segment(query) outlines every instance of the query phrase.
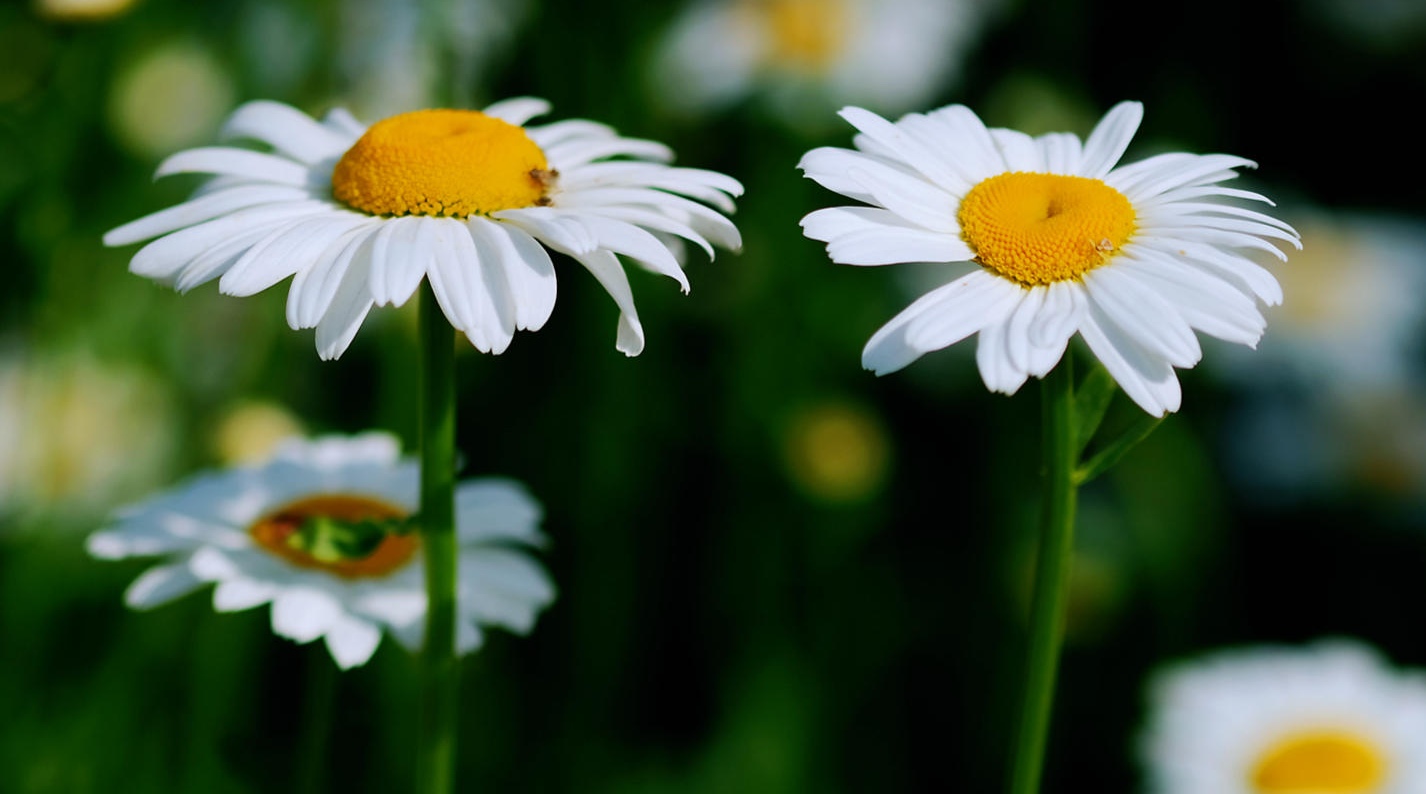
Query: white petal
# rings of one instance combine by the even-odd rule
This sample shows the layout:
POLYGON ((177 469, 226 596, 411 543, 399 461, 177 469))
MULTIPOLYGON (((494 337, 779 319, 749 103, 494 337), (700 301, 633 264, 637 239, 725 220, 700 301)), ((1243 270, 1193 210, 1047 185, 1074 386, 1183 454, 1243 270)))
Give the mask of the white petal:
POLYGON ((481 260, 491 267, 501 268, 509 287, 513 304, 516 328, 527 330, 537 330, 543 326, 551 315, 556 300, 557 284, 554 266, 548 253, 537 241, 521 230, 481 218, 471 218, 466 224, 481 260))
POLYGON ((1104 177, 1122 157, 1142 121, 1143 108, 1140 102, 1121 102, 1109 111, 1092 132, 1086 141, 1078 174, 1082 176, 1099 179, 1104 177))
POLYGON ((459 560, 461 588, 461 611, 471 613, 483 624, 499 625, 519 633, 528 632, 533 625, 538 612, 553 602, 555 591, 549 577, 539 565, 523 554, 500 549, 482 549, 462 552, 459 560))
POLYGON ((1078 175, 1083 157, 1081 142, 1077 136, 1067 133, 1050 133, 1036 137, 1036 142, 1040 146, 1047 173, 1066 175, 1078 175))
POLYGON ((1193 332, 1174 307, 1146 285, 1133 279, 1112 266, 1091 270, 1082 277, 1086 292, 1092 304, 1099 308, 1148 352, 1161 357, 1175 366, 1190 367, 1201 359, 1201 349, 1193 332))
POLYGON ((118 246, 156 237, 242 209, 271 203, 301 200, 307 196, 307 191, 295 187, 260 185, 244 185, 212 193, 168 208, 120 226, 106 233, 102 239, 106 246, 118 246))
POLYGON ((180 173, 200 173, 234 175, 245 179, 296 187, 305 187, 311 183, 326 181, 321 179, 314 179, 308 166, 277 155, 230 147, 203 147, 179 152, 165 159, 156 170, 155 178, 180 173))
POLYGON ((1048 290, 1048 286, 1036 286, 1024 290, 1024 295, 1019 305, 1005 323, 1005 344, 1010 362, 1017 371, 1027 371, 1033 346, 1030 337, 1030 329, 1044 307, 1048 290))
POLYGON ((506 210, 491 214, 494 220, 513 225, 553 249, 571 256, 589 253, 598 249, 598 242, 585 226, 574 219, 544 207, 506 210))
POLYGON ((576 255, 575 259, 585 266, 605 288, 620 309, 616 338, 616 349, 630 357, 639 355, 644 347, 643 330, 635 308, 631 289, 622 266, 612 252, 597 250, 586 254, 576 255))
POLYGON ((951 194, 919 177, 908 174, 889 166, 867 161, 849 170, 847 176, 872 198, 873 202, 924 228, 935 231, 956 234, 960 232, 956 214, 958 202, 951 194))
POLYGON ((350 138, 325 127, 297 109, 274 101, 260 100, 247 103, 237 109, 227 120, 222 131, 223 138, 248 137, 268 143, 279 152, 309 164, 341 155, 350 145, 350 138))
POLYGON ((869 139, 875 141, 906 164, 922 173, 933 182, 954 189, 967 188, 961 176, 930 148, 903 128, 870 111, 855 107, 845 107, 837 114, 850 123, 869 139))
POLYGON ((1045 303, 1028 328, 1028 336, 1031 346, 1030 357, 1026 367, 1029 375, 1042 377, 1052 370, 1062 357, 1070 339, 1078 329, 1085 303, 1080 287, 1075 282, 1055 282, 1046 288, 1045 303))
POLYGON ((1180 387, 1172 367, 1164 360, 1146 353, 1131 339, 1118 330, 1102 311, 1090 303, 1082 320, 1080 333, 1094 354, 1129 397, 1149 414, 1159 417, 1179 409, 1181 397, 1180 387))
POLYGON ((500 353, 506 349, 514 332, 513 317, 504 315, 496 303, 507 300, 499 294, 505 291, 502 279, 493 284, 487 271, 494 269, 481 260, 466 225, 452 225, 441 229, 436 239, 434 265, 429 274, 432 288, 443 309, 454 325, 464 332, 475 347, 483 352, 500 353))
POLYGON ((331 213, 331 208, 323 203, 312 201, 302 201, 257 206, 234 212, 197 225, 181 229, 151 242, 136 253, 130 263, 130 272, 163 281, 172 280, 184 266, 207 251, 248 233, 269 232, 293 221, 331 213))
POLYGON ((241 297, 253 295, 270 287, 303 269, 309 268, 349 232, 368 223, 362 216, 352 214, 347 216, 323 217, 294 224, 281 234, 271 236, 253 246, 224 273, 219 282, 219 291, 225 294, 241 297))
POLYGON ((365 246, 369 245, 371 235, 379 226, 382 221, 374 219, 358 227, 347 231, 320 257, 309 267, 298 272, 290 288, 287 306, 287 321, 293 329, 312 328, 318 323, 330 306, 353 261, 365 246))
POLYGON ((371 295, 376 305, 403 305, 412 295, 431 266, 433 255, 428 223, 460 223, 452 219, 407 216, 388 219, 372 238, 370 284, 371 295))
POLYGON ((346 670, 366 663, 374 653, 379 644, 381 637, 381 631, 368 621, 343 613, 325 633, 325 643, 331 655, 341 669, 346 670))
POLYGON ((988 325, 979 331, 976 353, 976 360, 983 382, 990 391, 1013 395, 1027 379, 1027 372, 1012 360, 1007 339, 1008 319, 988 325))
POLYGON ((552 168, 563 171, 593 161, 616 156, 623 156, 665 162, 672 160, 673 152, 665 145, 655 141, 620 137, 570 139, 542 148, 552 168))
POLYGON ((538 545, 544 542, 537 528, 542 516, 542 509, 521 484, 513 480, 497 478, 483 478, 459 483, 455 493, 457 526, 462 545, 480 542, 513 542, 538 545))
POLYGON ((329 307, 316 326, 315 343, 320 356, 324 361, 338 358, 350 344, 373 305, 369 290, 370 245, 363 245, 359 249, 338 287, 329 307))
POLYGON ((598 241, 600 246, 621 255, 626 256, 653 272, 670 277, 679 283, 681 290, 686 294, 691 290, 687 278, 678 262, 666 246, 651 234, 631 224, 596 215, 583 214, 581 219, 598 241))
POLYGON ((337 134, 345 136, 353 142, 366 132, 367 126, 359 121, 346 108, 333 108, 323 117, 322 124, 337 134))
POLYGON ((128 587, 125 593, 125 602, 131 608, 145 610, 159 606, 189 593, 206 583, 194 575, 185 561, 153 567, 146 571, 128 587))
POLYGON ((494 117, 516 126, 522 126, 531 119, 549 113, 551 109, 550 103, 542 99, 530 97, 518 97, 499 101, 484 108, 482 112, 486 115, 494 117))
POLYGON ((309 642, 323 635, 343 617, 343 609, 339 602, 330 594, 311 587, 290 587, 273 600, 271 614, 272 631, 277 634, 301 643, 309 642))
POLYGON ((246 610, 269 602, 280 590, 271 583, 248 578, 236 578, 217 582, 213 596, 213 607, 217 612, 230 612, 246 610))
POLYGON ((1048 169, 1043 157, 1043 150, 1035 140, 1027 134, 1014 130, 999 128, 991 130, 992 136, 1006 163, 1007 170, 1012 171, 1044 172, 1048 169))
POLYGON ((879 265, 912 262, 947 262, 968 261, 974 258, 974 252, 957 236, 941 232, 933 232, 911 224, 889 210, 870 207, 836 207, 813 211, 800 222, 806 236, 828 243, 827 250, 832 262, 853 265, 879 265))
POLYGON ((881 375, 903 368, 925 353, 951 345, 1008 316, 1018 301, 1020 287, 980 269, 932 291, 910 305, 875 333, 864 348, 862 358, 863 366, 881 375))

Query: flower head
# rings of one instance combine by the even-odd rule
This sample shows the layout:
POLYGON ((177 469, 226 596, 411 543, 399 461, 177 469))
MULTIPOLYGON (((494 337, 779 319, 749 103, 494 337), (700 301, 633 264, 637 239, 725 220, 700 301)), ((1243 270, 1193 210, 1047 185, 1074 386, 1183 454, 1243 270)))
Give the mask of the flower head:
POLYGON ((1141 747, 1151 782, 1150 790, 1164 794, 1401 794, 1426 790, 1426 677, 1393 671, 1372 650, 1354 643, 1336 640, 1301 649, 1263 648, 1229 651, 1163 671, 1149 689, 1151 713, 1141 747))
POLYGON ((970 109, 957 105, 892 121, 855 107, 840 114, 857 128, 856 151, 825 146, 807 153, 799 167, 822 186, 873 206, 828 208, 811 213, 801 222, 807 237, 826 242, 833 262, 872 265, 914 262, 963 263, 971 272, 923 296, 877 332, 864 349, 863 364, 881 375, 902 368, 921 356, 978 333, 977 363, 990 390, 1012 394, 1031 376, 1042 377, 1059 362, 1071 337, 1078 333, 1125 391, 1143 409, 1156 416, 1178 409, 1182 395, 1173 367, 1192 367, 1202 355, 1195 330, 1236 343, 1255 345, 1266 327, 1258 303, 1280 303, 1282 292, 1272 274, 1243 255, 1256 248, 1286 258, 1270 239, 1298 246, 1298 236, 1287 224, 1224 199, 1270 202, 1259 194, 1218 185, 1254 163, 1236 156, 1170 153, 1115 168, 1142 119, 1142 106, 1128 101, 1113 108, 1085 141, 1064 132, 1034 137, 1009 129, 988 129, 970 109))
POLYGON ((214 175, 191 200, 112 230, 103 239, 112 246, 159 237, 134 255, 130 270, 183 290, 218 278, 220 292, 240 296, 255 294, 291 276, 286 318, 293 329, 314 327, 320 356, 334 359, 345 350, 373 306, 402 305, 427 278, 447 318, 482 352, 503 353, 517 330, 537 330, 550 316, 556 296, 555 269, 546 247, 580 261, 601 283, 621 310, 616 347, 630 356, 643 351, 644 337, 620 255, 678 281, 686 293, 688 284, 677 255, 686 239, 712 255, 714 244, 736 250, 741 240, 733 223, 714 209, 731 212, 742 185, 721 173, 666 165, 672 154, 662 143, 621 137, 606 126, 579 119, 526 128, 523 123, 549 109, 543 100, 524 98, 497 103, 483 110, 428 110, 398 115, 366 127, 340 109, 318 122, 289 106, 267 101, 251 102, 235 110, 225 126, 226 137, 256 139, 272 146, 271 153, 231 147, 205 147, 176 153, 158 166, 158 176, 189 171, 214 175))
MULTIPOLYGON (((336 662, 344 669, 365 663, 376 649, 383 629, 413 651, 422 644, 426 604, 420 535, 414 532, 388 533, 361 553, 342 554, 300 542, 304 523, 324 519, 348 522, 398 520, 411 516, 418 502, 419 470, 416 461, 401 459, 396 439, 384 433, 287 440, 266 463, 199 476, 179 487, 121 511, 111 525, 89 536, 88 551, 101 559, 162 555, 166 561, 142 574, 126 591, 125 602, 137 609, 150 609, 214 582, 213 607, 220 612, 243 610, 271 603, 272 631, 302 644, 322 637, 336 662)), ((481 625, 495 625, 525 634, 555 594, 545 571, 521 549, 544 542, 537 528, 541 509, 517 483, 499 478, 460 482, 456 491, 456 527, 460 545, 457 644, 463 654, 482 644, 481 625)))

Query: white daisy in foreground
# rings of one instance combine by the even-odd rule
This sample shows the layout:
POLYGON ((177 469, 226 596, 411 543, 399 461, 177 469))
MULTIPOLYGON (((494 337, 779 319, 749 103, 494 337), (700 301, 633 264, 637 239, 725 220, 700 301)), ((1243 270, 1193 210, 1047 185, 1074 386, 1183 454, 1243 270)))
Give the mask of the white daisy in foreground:
POLYGON ((1171 668, 1157 675, 1150 689, 1150 715, 1142 746, 1152 793, 1161 794, 1410 794, 1426 791, 1426 676, 1395 672, 1367 647, 1336 640, 1301 649, 1271 648, 1233 650, 1171 668))
MULTIPOLYGON (((220 612, 243 610, 270 603, 273 632, 303 644, 322 637, 338 665, 345 669, 365 663, 377 648, 383 628, 412 651, 422 645, 426 600, 420 533, 388 534, 365 556, 354 557, 311 551, 296 542, 299 528, 311 518, 328 518, 349 522, 405 518, 415 510, 419 495, 419 464, 401 458, 397 441, 385 433, 287 440, 265 464, 202 475, 180 487, 120 512, 112 525, 89 536, 88 551, 97 558, 164 556, 167 561, 143 574, 126 590, 125 601, 137 610, 155 607, 214 582, 213 607, 220 612)), ((531 630, 538 612, 553 602, 554 590, 547 574, 522 548, 541 545, 540 508, 518 483, 500 478, 460 482, 456 489, 456 529, 460 546, 456 646, 464 654, 482 645, 481 625, 496 625, 523 634, 531 630)))
POLYGON ((1272 274, 1243 255, 1255 249, 1286 257, 1269 239, 1300 247, 1292 227, 1263 213, 1230 204, 1224 198, 1272 203, 1259 194, 1219 185, 1253 162, 1229 155, 1164 154, 1115 168, 1141 121, 1142 105, 1125 101, 1111 110, 1083 143, 1074 134, 1056 133, 1034 137, 1009 129, 988 129, 967 107, 956 105, 890 122, 861 108, 845 108, 840 114, 861 132, 853 139, 858 151, 827 147, 811 150, 799 163, 805 174, 826 188, 874 206, 823 208, 801 222, 807 237, 826 242, 831 260, 842 264, 871 265, 917 262, 959 263, 971 272, 924 295, 877 332, 863 351, 863 365, 880 375, 900 369, 923 355, 978 333, 977 364, 987 388, 1012 395, 1031 376, 1044 377, 1058 361, 1077 332, 1124 390, 1142 409, 1156 416, 1179 409, 1181 392, 1173 367, 1192 367, 1202 355, 1195 330, 1235 343, 1255 346, 1266 326, 1257 303, 1279 304, 1282 291, 1272 274))
POLYGON ((650 70, 665 101, 683 112, 716 109, 758 92, 787 117, 796 120, 814 107, 834 108, 849 100, 890 112, 917 106, 933 93, 952 82, 973 37, 992 8, 999 6, 999 0, 695 0, 676 18, 657 51, 655 68, 650 70))
POLYGON ((184 291, 216 278, 222 293, 247 297, 292 276, 286 316, 293 329, 315 327, 318 352, 329 360, 344 352, 372 306, 404 304, 427 277, 446 317, 482 352, 503 353, 517 330, 537 330, 548 320, 556 298, 555 271, 546 247, 580 261, 608 291, 620 310, 616 347, 631 357, 643 351, 644 337, 620 255, 690 287, 674 250, 682 251, 681 237, 712 254, 714 244, 737 250, 740 234, 725 216, 742 190, 737 180, 712 171, 670 167, 671 150, 653 141, 619 137, 610 127, 580 119, 524 128, 524 122, 550 109, 544 100, 520 97, 479 110, 427 110, 397 115, 366 128, 343 110, 335 110, 320 123, 289 106, 261 100, 238 107, 225 124, 225 138, 252 138, 270 145, 273 152, 211 146, 179 152, 159 165, 157 176, 187 172, 215 174, 190 201, 131 222, 104 235, 107 246, 160 237, 136 253, 129 269, 184 291))

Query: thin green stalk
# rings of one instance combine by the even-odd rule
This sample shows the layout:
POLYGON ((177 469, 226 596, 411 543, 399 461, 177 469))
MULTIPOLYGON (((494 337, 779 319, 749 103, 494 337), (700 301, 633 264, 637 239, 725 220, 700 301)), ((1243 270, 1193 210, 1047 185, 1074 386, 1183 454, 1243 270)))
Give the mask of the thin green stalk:
POLYGON ((1040 546, 1037 562, 1023 700, 1015 750, 1010 791, 1014 794, 1037 794, 1043 769, 1066 611, 1076 503, 1075 469, 1077 448, 1073 379, 1069 355, 1042 382, 1042 458, 1043 507, 1040 546))
POLYGON ((457 556, 454 516, 455 440, 454 333, 438 304, 429 283, 423 282, 420 301, 420 420, 421 496, 419 513, 428 600, 424 647, 421 654, 420 708, 417 759, 417 793, 422 794, 448 794, 453 791, 457 717, 456 702, 458 671, 455 643, 457 556))

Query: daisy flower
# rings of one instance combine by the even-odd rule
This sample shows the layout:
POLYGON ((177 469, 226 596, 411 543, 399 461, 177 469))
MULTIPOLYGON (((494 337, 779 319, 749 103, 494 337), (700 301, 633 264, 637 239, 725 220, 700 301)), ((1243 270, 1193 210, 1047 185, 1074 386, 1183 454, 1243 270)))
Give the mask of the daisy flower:
MULTIPOLYGON (((383 628, 412 651, 422 646, 426 600, 420 533, 388 534, 363 558, 313 552, 294 542, 297 530, 310 518, 330 518, 348 522, 402 518, 414 513, 420 496, 418 463, 401 459, 396 438, 381 433, 287 440, 266 463, 202 475, 175 489, 120 511, 112 524, 88 537, 89 554, 104 559, 163 555, 164 562, 141 575, 125 592, 126 603, 137 610, 153 608, 214 582, 213 605, 218 612, 240 611, 270 603, 273 632, 303 644, 322 637, 337 664, 344 669, 365 663, 377 649, 383 628)), ((537 526, 542 511, 520 485, 505 479, 481 479, 462 482, 456 488, 456 529, 460 545, 456 644, 460 653, 472 652, 482 644, 481 625, 495 625, 523 634, 532 629, 537 613, 552 602, 555 592, 546 572, 521 549, 544 543, 537 526)))
POLYGON ((834 108, 847 101, 869 104, 888 112, 917 106, 952 81, 976 32, 999 0, 695 0, 675 19, 656 52, 655 76, 660 95, 673 107, 688 112, 721 108, 758 93, 789 119, 804 117, 809 104, 834 108))
POLYGON ((541 126, 522 126, 550 108, 544 100, 517 97, 477 111, 440 109, 400 114, 366 127, 340 109, 318 122, 290 106, 259 100, 239 107, 225 122, 224 137, 254 139, 270 146, 271 152, 223 146, 180 151, 159 165, 157 176, 188 172, 214 175, 190 200, 111 230, 103 240, 114 247, 157 237, 133 256, 130 270, 184 291, 216 278, 222 293, 247 297, 293 276, 287 303, 287 322, 295 329, 315 327, 318 354, 329 360, 343 353, 373 306, 402 305, 427 278, 446 317, 482 352, 501 353, 518 330, 538 330, 550 316, 556 296, 555 270, 546 248, 575 258, 605 287, 620 310, 616 348, 631 356, 643 351, 644 337, 620 255, 689 287, 677 254, 686 240, 706 250, 740 247, 739 232, 725 216, 742 189, 738 181, 716 172, 668 166, 672 151, 653 141, 620 137, 609 127, 587 120, 569 120, 541 126))
POLYGON ((801 221, 806 236, 826 243, 831 260, 842 264, 875 265, 915 262, 958 263, 969 272, 921 297, 872 336, 863 353, 863 365, 881 375, 899 369, 923 355, 978 333, 977 364, 988 389, 1012 395, 1030 376, 1044 377, 1061 358, 1071 337, 1078 333, 1131 399, 1156 417, 1178 409, 1182 393, 1173 367, 1192 367, 1202 355, 1195 331, 1240 344, 1255 345, 1266 327, 1258 303, 1279 304, 1282 292, 1274 276, 1243 254, 1258 249, 1286 259, 1272 240, 1298 246, 1298 236, 1287 223, 1225 200, 1270 201, 1257 193, 1219 185, 1253 162, 1233 155, 1169 153, 1115 168, 1141 121, 1142 105, 1129 101, 1113 107, 1085 141, 1065 132, 1034 137, 1009 129, 988 129, 972 111, 958 104, 893 122, 860 108, 848 107, 840 115, 861 132, 854 139, 857 151, 825 146, 807 153, 799 164, 806 175, 828 189, 871 205, 816 210, 801 221))
POLYGON ((1153 680, 1150 691, 1151 712, 1141 748, 1153 793, 1168 794, 1409 794, 1426 790, 1426 679, 1420 674, 1393 671, 1374 651, 1351 641, 1332 641, 1304 648, 1263 648, 1228 651, 1163 671, 1153 680))

